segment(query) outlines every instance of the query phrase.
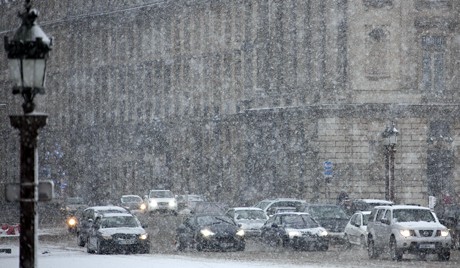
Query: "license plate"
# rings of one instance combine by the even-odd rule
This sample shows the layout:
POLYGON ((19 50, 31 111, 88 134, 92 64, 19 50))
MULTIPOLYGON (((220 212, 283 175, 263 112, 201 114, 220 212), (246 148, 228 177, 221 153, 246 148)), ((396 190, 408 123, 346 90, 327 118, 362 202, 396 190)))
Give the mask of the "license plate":
POLYGON ((420 243, 419 248, 424 249, 433 249, 435 248, 435 244, 421 244, 420 243))
POLYGON ((221 246, 225 248, 232 247, 233 247, 233 243, 222 243, 221 246))
POLYGON ((120 240, 119 243, 120 244, 124 245, 133 244, 135 243, 135 240, 133 239, 127 239, 125 240, 120 240))

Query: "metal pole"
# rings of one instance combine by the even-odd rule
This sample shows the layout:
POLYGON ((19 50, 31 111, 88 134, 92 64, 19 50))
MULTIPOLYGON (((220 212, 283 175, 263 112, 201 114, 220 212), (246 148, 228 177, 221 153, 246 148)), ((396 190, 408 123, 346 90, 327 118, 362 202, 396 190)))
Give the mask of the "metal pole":
POLYGON ((12 126, 20 131, 20 185, 21 183, 20 192, 20 268, 36 268, 36 253, 35 249, 38 242, 36 233, 37 225, 37 219, 36 206, 38 199, 37 189, 38 181, 38 167, 37 144, 38 130, 46 125, 47 116, 40 114, 27 114, 23 115, 16 115, 10 116, 10 121, 12 126))
POLYGON ((395 167, 395 146, 394 144, 389 147, 390 151, 390 180, 389 195, 390 201, 394 201, 395 181, 394 173, 395 167))
POLYGON ((385 146, 385 198, 386 200, 390 200, 390 190, 389 192, 390 186, 390 158, 389 154, 390 154, 389 146, 385 146))

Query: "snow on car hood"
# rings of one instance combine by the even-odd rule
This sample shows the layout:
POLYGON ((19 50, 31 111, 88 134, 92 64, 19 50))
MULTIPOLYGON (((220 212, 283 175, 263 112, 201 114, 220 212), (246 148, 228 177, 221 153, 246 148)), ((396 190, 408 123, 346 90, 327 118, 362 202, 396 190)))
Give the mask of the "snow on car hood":
POLYGON ((243 229, 259 229, 264 225, 265 221, 263 220, 238 220, 237 223, 240 224, 243 229))
POLYGON ((140 227, 118 227, 116 228, 107 228, 99 229, 99 232, 104 235, 113 235, 118 233, 129 234, 143 234, 147 232, 142 228, 140 227))
POLYGON ((288 233, 292 231, 293 232, 302 232, 300 233, 305 234, 320 235, 320 233, 326 231, 326 229, 322 227, 318 227, 314 228, 298 229, 289 228, 286 228, 286 232, 288 233))
POLYGON ((395 226, 403 228, 408 228, 416 230, 425 229, 447 229, 445 226, 437 222, 428 222, 423 221, 419 222, 399 222, 395 223, 395 226))

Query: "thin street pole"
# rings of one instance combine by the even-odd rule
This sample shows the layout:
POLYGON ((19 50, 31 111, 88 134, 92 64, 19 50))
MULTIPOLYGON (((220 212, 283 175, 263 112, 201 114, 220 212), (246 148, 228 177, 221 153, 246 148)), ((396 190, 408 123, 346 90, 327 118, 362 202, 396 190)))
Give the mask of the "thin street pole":
POLYGON ((395 169, 395 154, 396 148, 395 150, 395 145, 392 145, 389 147, 390 151, 390 180, 389 195, 390 201, 394 201, 395 181, 394 173, 395 169))
POLYGON ((390 200, 390 160, 390 153, 389 146, 385 146, 385 198, 386 200, 390 200))

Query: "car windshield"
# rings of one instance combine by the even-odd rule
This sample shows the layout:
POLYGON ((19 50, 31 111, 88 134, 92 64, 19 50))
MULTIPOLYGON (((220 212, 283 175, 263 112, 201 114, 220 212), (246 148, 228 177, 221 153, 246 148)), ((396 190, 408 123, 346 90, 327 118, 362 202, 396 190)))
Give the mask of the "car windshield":
POLYGON ((231 218, 224 216, 217 216, 219 217, 213 216, 201 216, 197 218, 197 221, 200 226, 212 225, 216 224, 225 223, 234 224, 234 223, 231 218))
POLYGON ((236 212, 235 210, 236 219, 241 220, 266 220, 267 218, 266 214, 263 211, 259 210, 237 210, 236 212))
POLYGON ((312 216, 316 218, 327 219, 333 219, 331 218, 338 219, 348 219, 348 217, 344 211, 340 207, 334 206, 313 206, 308 209, 308 211, 312 216))
POLYGON ((170 198, 174 197, 171 191, 151 191, 149 195, 150 198, 170 198))
POLYGON ((434 222, 435 220, 434 216, 433 215, 430 210, 422 209, 395 209, 393 213, 393 218, 398 222, 418 222, 422 221, 429 222, 434 222))
POLYGON ((368 214, 364 214, 362 215, 363 219, 363 225, 366 226, 368 225, 369 216, 371 215, 368 214))
POLYGON ((309 228, 314 228, 319 227, 319 224, 310 217, 311 216, 305 215, 284 215, 282 216, 281 217, 281 222, 285 227, 292 228, 300 229, 309 228))
POLYGON ((122 216, 119 216, 115 217, 110 217, 102 218, 101 223, 101 227, 104 228, 109 228, 128 227, 139 227, 139 222, 134 217, 122 216))
POLYGON ((142 202, 142 199, 140 197, 136 196, 124 196, 126 197, 122 197, 122 199, 121 199, 123 203, 135 203, 142 202))

